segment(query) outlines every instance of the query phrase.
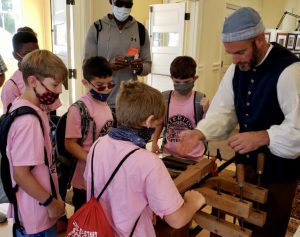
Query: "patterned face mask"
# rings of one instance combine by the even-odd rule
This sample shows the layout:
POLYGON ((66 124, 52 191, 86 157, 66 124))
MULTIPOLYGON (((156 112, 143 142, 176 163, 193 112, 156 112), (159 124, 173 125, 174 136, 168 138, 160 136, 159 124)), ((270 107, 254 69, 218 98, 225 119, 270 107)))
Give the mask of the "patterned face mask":
POLYGON ((55 93, 50 90, 40 81, 39 81, 41 84, 46 90, 47 91, 42 94, 37 93, 35 88, 34 87, 34 91, 36 95, 39 100, 40 104, 49 105, 53 104, 57 99, 58 99, 59 95, 58 93, 55 93))

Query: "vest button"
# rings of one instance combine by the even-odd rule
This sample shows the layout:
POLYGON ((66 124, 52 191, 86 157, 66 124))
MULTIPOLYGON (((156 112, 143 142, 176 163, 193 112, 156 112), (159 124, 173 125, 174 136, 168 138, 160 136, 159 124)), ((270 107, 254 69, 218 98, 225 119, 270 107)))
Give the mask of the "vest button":
POLYGON ((254 79, 251 79, 251 83, 253 84, 254 83, 254 79))
POLYGON ((250 102, 247 102, 246 105, 249 106, 250 106, 250 102))
POLYGON ((244 115, 247 117, 249 117, 249 114, 247 113, 244 115))
POLYGON ((251 95, 252 92, 250 91, 248 91, 248 95, 251 95))
POLYGON ((247 124, 244 124, 244 127, 247 128, 247 124))
POLYGON ((248 154, 247 153, 246 158, 250 158, 250 155, 248 154))
POLYGON ((256 72, 256 70, 257 69, 253 68, 253 72, 256 72))

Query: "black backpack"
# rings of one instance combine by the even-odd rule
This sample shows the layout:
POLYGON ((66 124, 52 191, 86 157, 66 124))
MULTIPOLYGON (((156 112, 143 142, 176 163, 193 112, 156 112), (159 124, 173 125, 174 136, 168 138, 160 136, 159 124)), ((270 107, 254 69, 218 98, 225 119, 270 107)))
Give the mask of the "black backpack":
MULTIPOLYGON (((73 157, 73 155, 68 152, 65 147, 65 136, 67 112, 63 115, 62 115, 58 122, 55 135, 56 141, 56 148, 57 158, 56 162, 59 182, 59 187, 61 196, 64 200, 67 190, 71 185, 71 181, 73 177, 77 162, 77 159, 73 157)), ((77 100, 72 106, 76 106, 80 112, 81 120, 81 131, 82 137, 78 141, 78 145, 82 145, 88 134, 89 125, 92 120, 93 124, 93 142, 96 138, 96 127, 95 123, 91 117, 85 104, 81 100, 77 100)))
MULTIPOLYGON (((141 23, 137 21, 138 27, 139 36, 140 40, 140 46, 142 47, 145 43, 145 26, 141 23)), ((97 33, 97 41, 96 41, 98 45, 99 34, 102 30, 102 23, 100 18, 97 22, 94 22, 94 25, 96 29, 97 33)))
MULTIPOLYGON (((37 117, 39 121, 43 133, 44 135, 44 129, 42 121, 40 117, 36 111, 32 108, 28 106, 23 106, 18 108, 11 112, 6 112, 8 113, 2 115, 0 119, 0 140, 1 162, 1 177, 0 182, 2 182, 3 188, 6 195, 9 203, 13 204, 14 210, 15 216, 14 214, 15 222, 13 225, 13 234, 17 229, 24 232, 24 228, 21 226, 18 214, 18 206, 17 201, 16 194, 18 190, 18 185, 13 186, 11 176, 9 162, 6 152, 7 140, 9 130, 12 124, 17 117, 28 114, 31 114, 37 117)), ((49 172, 52 195, 56 198, 57 196, 54 184, 52 177, 50 173, 50 169, 46 150, 44 146, 44 161, 48 168, 49 172)), ((35 167, 29 167, 31 171, 35 167)), ((8 107, 7 111, 9 111, 11 104, 8 107)))

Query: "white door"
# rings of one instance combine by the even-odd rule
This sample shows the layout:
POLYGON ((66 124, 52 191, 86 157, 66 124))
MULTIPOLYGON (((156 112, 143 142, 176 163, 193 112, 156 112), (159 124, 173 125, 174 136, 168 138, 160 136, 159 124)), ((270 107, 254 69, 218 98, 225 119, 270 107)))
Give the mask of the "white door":
POLYGON ((184 47, 184 30, 185 16, 186 2, 180 3, 160 4, 150 5, 149 23, 150 39, 151 43, 152 61, 152 69, 147 81, 150 85, 157 89, 161 91, 173 89, 173 85, 171 79, 169 78, 170 72, 170 65, 174 58, 178 56, 183 55, 184 47))
POLYGON ((81 83, 81 78, 82 72, 81 68, 82 64, 82 47, 85 36, 85 33, 91 23, 90 15, 92 3, 92 0, 79 1, 69 0, 64 1, 58 0, 51 0, 51 9, 52 31, 52 38, 53 52, 63 60, 69 70, 69 78, 64 84, 63 92, 60 98, 63 103, 63 106, 59 108, 57 114, 61 115, 67 111, 70 105, 76 101, 82 94, 84 90, 81 83))

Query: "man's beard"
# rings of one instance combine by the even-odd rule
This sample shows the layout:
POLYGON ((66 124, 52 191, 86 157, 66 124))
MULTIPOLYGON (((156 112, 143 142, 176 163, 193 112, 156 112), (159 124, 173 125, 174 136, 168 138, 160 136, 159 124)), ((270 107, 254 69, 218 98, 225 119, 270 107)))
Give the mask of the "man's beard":
POLYGON ((248 71, 255 67, 258 63, 258 51, 254 41, 252 43, 252 56, 249 62, 245 62, 241 63, 238 64, 240 70, 243 71, 248 71))

